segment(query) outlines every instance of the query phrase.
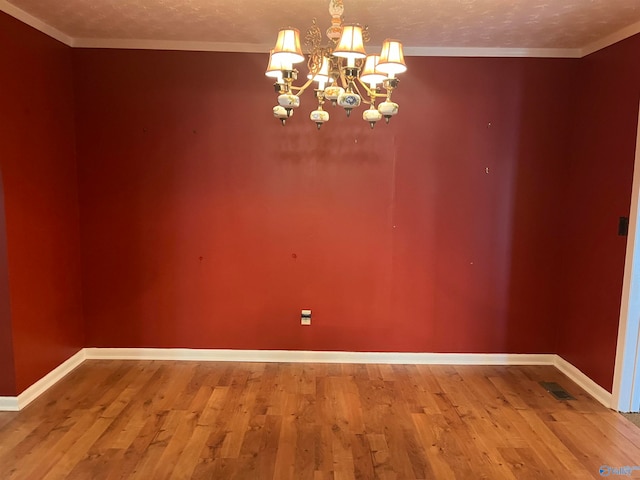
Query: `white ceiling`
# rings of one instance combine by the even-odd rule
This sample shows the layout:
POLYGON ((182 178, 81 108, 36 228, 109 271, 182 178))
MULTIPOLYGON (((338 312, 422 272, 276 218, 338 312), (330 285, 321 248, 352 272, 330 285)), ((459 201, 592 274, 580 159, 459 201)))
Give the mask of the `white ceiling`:
MULTIPOLYGON (((634 34, 640 32, 640 0, 345 0, 344 22, 369 25, 372 49, 389 36, 403 41, 407 55, 535 56, 580 57, 634 34)), ((329 26, 328 0, 103 0, 0 0, 0 9, 73 47, 105 47, 266 52, 273 44, 278 28, 285 26, 297 26, 304 35, 314 16, 323 30, 329 26)))

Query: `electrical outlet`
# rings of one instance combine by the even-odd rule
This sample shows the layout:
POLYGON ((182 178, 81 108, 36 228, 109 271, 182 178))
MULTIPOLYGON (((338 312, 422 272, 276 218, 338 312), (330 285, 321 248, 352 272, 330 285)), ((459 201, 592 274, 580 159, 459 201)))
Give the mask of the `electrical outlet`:
POLYGON ((301 325, 306 326, 310 326, 311 324, 311 310, 309 309, 303 309, 301 312, 301 325))

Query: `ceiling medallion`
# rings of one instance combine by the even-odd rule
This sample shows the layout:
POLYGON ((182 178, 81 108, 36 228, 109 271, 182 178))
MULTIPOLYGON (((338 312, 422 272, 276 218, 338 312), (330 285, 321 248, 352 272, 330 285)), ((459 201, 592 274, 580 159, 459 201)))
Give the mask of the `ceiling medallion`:
POLYGON ((342 24, 344 8, 342 0, 330 0, 331 25, 326 32, 328 42, 324 45, 321 31, 314 20, 305 37, 305 44, 309 51, 307 61, 309 72, 306 82, 300 87, 294 85, 299 73, 294 65, 305 60, 301 47, 299 30, 295 28, 284 28, 279 31, 275 47, 271 50, 266 75, 276 79, 275 90, 278 95, 278 104, 273 109, 273 113, 284 125, 300 104, 300 96, 315 81, 318 86, 314 89, 318 104, 317 109, 311 112, 310 119, 316 123, 318 129, 329 120, 329 113, 322 108, 326 100, 345 109, 347 116, 362 103, 370 105, 363 113, 363 118, 372 127, 384 117, 387 123, 398 111, 398 104, 391 100, 392 91, 398 86, 397 75, 406 71, 402 43, 396 40, 385 39, 380 55, 367 55, 363 44, 369 40, 368 28, 355 24, 342 24), (376 101, 383 99, 376 107, 376 101))

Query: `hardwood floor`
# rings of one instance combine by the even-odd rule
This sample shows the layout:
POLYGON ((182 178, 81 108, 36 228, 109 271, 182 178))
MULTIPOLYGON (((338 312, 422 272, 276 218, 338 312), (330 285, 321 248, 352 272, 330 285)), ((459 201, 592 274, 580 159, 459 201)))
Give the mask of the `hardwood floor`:
MULTIPOLYGON (((140 361, 88 361, 20 413, 0 412, 0 479, 161 479, 165 478, 342 480, 347 479, 560 479, 601 478, 599 468, 604 464, 613 468, 640 466, 640 429, 615 412, 608 411, 552 367, 531 367, 220 363, 140 361), (558 401, 537 384, 541 380, 561 383, 577 400, 558 401)), ((634 470, 629 478, 640 478, 640 470, 634 470)))

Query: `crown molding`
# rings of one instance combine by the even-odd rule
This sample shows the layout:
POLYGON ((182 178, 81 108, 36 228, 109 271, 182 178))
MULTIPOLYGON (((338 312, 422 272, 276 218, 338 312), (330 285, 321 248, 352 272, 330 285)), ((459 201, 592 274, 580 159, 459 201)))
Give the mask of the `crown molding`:
POLYGON ((640 33, 640 22, 637 22, 597 41, 592 43, 581 49, 581 57, 584 57, 614 44, 639 33, 640 33))
POLYGON ((1 11, 13 17, 43 33, 71 47, 74 47, 74 39, 66 34, 19 8, 5 0, 0 0, 0 11, 1 11))
POLYGON ((245 43, 228 43, 196 41, 160 40, 138 39, 111 39, 89 38, 78 38, 73 41, 73 48, 117 49, 161 50, 178 51, 197 51, 220 52, 251 53, 268 53, 273 46, 268 45, 245 43))
POLYGON ((405 46, 404 51, 405 56, 428 56, 451 57, 498 57, 502 58, 506 57, 545 58, 580 58, 582 55, 582 50, 578 48, 511 48, 489 47, 411 47, 405 46))

